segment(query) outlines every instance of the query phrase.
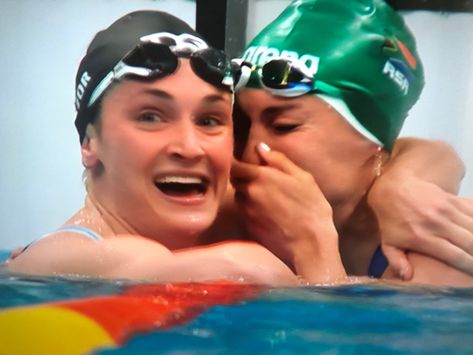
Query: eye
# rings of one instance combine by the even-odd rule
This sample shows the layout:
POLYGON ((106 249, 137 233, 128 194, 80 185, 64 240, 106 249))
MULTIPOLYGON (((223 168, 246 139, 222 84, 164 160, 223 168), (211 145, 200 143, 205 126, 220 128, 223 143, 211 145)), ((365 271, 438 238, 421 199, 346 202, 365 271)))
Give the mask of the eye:
POLYGON ((140 114, 137 120, 141 122, 145 122, 156 123, 163 122, 163 119, 160 114, 159 114, 155 112, 146 112, 141 114, 140 114))
POLYGON ((280 133, 288 133, 293 131, 297 129, 300 125, 301 124, 287 123, 273 123, 272 126, 272 128, 275 132, 280 133))
POLYGON ((197 125, 210 128, 219 127, 223 125, 223 121, 221 118, 210 116, 204 116, 206 117, 199 118, 197 121, 197 125))

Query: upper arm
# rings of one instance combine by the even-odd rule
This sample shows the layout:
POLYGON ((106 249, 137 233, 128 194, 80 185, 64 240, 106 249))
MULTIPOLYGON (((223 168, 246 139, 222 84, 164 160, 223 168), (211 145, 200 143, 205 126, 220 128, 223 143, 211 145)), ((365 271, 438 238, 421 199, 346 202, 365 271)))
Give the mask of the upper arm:
POLYGON ((276 285, 296 284, 297 279, 287 266, 266 249, 255 243, 229 242, 202 247, 186 249, 173 253, 158 242, 136 236, 122 236, 96 241, 78 237, 69 238, 58 235, 37 242, 9 263, 8 267, 11 271, 39 275, 70 274, 106 278, 139 279, 160 282, 203 281, 222 279, 276 285))
POLYGON ((438 186, 444 190, 451 193, 457 193, 462 179, 465 173, 465 166, 459 155, 450 144, 440 140, 431 140, 409 137, 407 138, 399 138, 394 145, 390 160, 387 166, 387 170, 394 174, 409 174, 438 186))

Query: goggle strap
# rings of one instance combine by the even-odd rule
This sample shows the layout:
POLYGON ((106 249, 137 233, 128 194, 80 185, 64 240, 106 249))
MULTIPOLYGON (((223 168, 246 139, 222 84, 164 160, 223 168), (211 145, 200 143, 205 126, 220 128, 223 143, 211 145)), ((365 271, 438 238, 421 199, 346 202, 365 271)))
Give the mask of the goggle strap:
POLYGON ((96 87, 92 93, 89 100, 87 107, 90 108, 95 102, 103 93, 110 85, 113 81, 115 76, 115 74, 113 70, 106 75, 96 87))
POLYGON ((146 68, 128 66, 122 60, 116 64, 116 65, 102 80, 96 87, 92 93, 87 107, 91 107, 96 101, 111 84, 115 80, 120 80, 124 76, 128 74, 132 74, 144 77, 148 76, 152 71, 146 68))
POLYGON ((240 76, 237 83, 235 83, 235 87, 234 90, 237 91, 245 87, 247 84, 251 76, 252 70, 253 69, 245 65, 242 65, 240 68, 240 76))
POLYGON ((233 77, 230 75, 225 75, 224 78, 223 78, 221 83, 226 86, 230 86, 228 87, 233 88, 234 83, 233 81, 233 77))
POLYGON ((175 35, 167 32, 160 32, 158 33, 151 34, 141 37, 140 40, 142 42, 148 42, 158 44, 164 44, 161 41, 162 38, 171 38, 176 43, 173 45, 169 45, 178 51, 183 51, 187 50, 190 51, 194 51, 208 48, 207 42, 198 37, 185 33, 179 35, 175 35))

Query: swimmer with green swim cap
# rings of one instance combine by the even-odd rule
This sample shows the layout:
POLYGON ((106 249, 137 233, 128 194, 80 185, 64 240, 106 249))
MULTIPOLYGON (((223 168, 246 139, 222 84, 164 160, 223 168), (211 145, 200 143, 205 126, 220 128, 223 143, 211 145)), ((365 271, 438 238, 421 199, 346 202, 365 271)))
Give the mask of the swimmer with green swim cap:
POLYGON ((361 134, 390 151, 408 113, 419 97, 424 85, 423 67, 418 55, 414 37, 406 26, 401 16, 382 0, 362 1, 303 0, 293 2, 282 14, 253 39, 242 56, 243 61, 259 68, 250 74, 244 65, 240 85, 251 87, 264 87, 276 95, 292 97, 308 93, 315 93, 335 108, 361 134))
MULTIPOLYGON (((442 179, 431 179, 432 170, 440 176, 451 175, 447 164, 440 168, 438 156, 443 154, 432 142, 424 143, 425 150, 419 149, 403 162, 410 162, 401 168, 404 154, 416 144, 400 146, 405 140, 396 139, 408 113, 419 97, 424 84, 422 67, 413 37, 400 16, 382 0, 299 0, 292 3, 252 41, 238 62, 241 69, 240 78, 236 78, 237 104, 235 111, 236 153, 238 160, 232 166, 232 180, 236 190, 237 203, 244 215, 244 222, 250 235, 307 280, 339 280, 344 274, 377 277, 393 277, 386 258, 393 264, 397 261, 396 275, 409 280, 409 264, 414 272, 414 282, 454 285, 472 285, 473 279, 428 257, 447 253, 445 238, 434 249, 438 234, 451 236, 458 226, 453 218, 446 223, 453 225, 448 233, 440 226, 445 220, 425 220, 425 210, 435 210, 434 201, 444 201, 446 192, 433 185, 442 179), (409 248, 408 260, 401 248, 409 248), (395 244, 398 240, 408 241, 403 245, 395 244)), ((452 214, 463 215, 459 209, 452 214)), ((468 225, 462 223, 462 228, 469 229, 468 225)))

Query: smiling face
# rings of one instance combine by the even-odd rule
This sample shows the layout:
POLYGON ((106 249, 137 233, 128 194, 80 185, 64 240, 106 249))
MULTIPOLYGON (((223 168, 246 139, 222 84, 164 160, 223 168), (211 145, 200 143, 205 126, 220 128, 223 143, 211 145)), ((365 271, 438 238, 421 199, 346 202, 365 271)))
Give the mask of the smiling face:
POLYGON ((340 114, 319 97, 307 95, 296 98, 286 98, 275 96, 261 89, 244 89, 237 95, 241 115, 236 114, 235 121, 237 156, 239 151, 242 159, 247 162, 260 163, 255 147, 260 142, 265 142, 273 149, 281 152, 300 167, 314 176, 316 182, 333 208, 336 225, 343 223, 369 188, 375 176, 374 157, 379 147, 362 136, 351 127, 340 114), (246 129, 246 133, 241 131, 246 129))
POLYGON ((232 156, 232 118, 231 95, 212 86, 195 75, 187 60, 180 60, 179 69, 171 75, 151 82, 145 81, 125 80, 111 89, 104 98, 96 136, 88 142, 86 155, 97 159, 89 184, 89 191, 111 218, 113 223, 123 224, 128 231, 156 239, 172 249, 191 246, 195 238, 213 222, 227 185, 232 156))

